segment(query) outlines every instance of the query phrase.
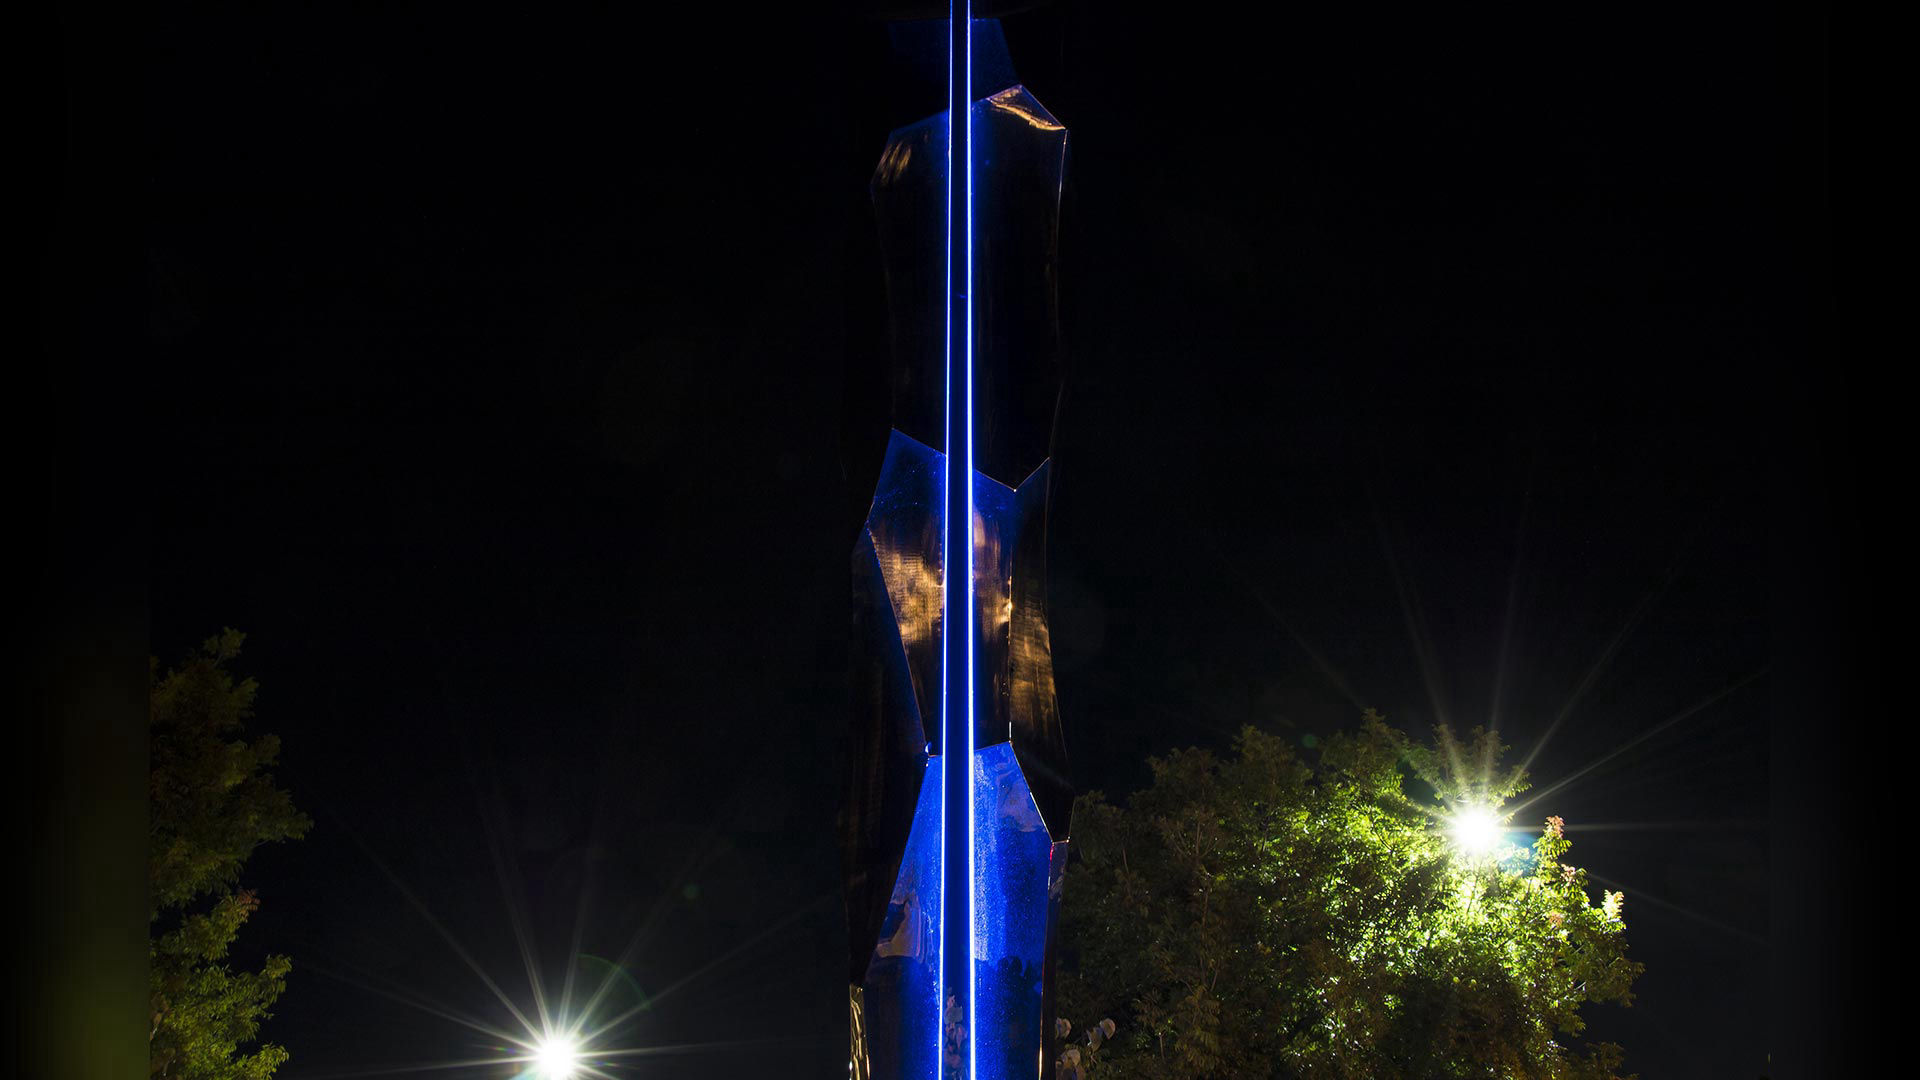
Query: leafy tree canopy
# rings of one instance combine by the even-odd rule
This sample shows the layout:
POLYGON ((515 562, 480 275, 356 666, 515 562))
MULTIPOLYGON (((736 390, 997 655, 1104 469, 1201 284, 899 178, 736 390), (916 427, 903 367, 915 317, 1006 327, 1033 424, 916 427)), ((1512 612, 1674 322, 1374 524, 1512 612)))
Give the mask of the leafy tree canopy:
POLYGON ((278 757, 279 741, 272 735, 245 736, 257 687, 251 678, 236 682, 227 667, 239 651, 245 635, 230 629, 211 639, 181 667, 160 675, 157 659, 150 664, 150 879, 152 889, 150 1075, 189 1080, 266 1080, 287 1057, 286 1049, 269 1043, 247 1054, 237 1048, 257 1038, 259 1025, 282 990, 291 962, 283 955, 268 956, 259 972, 233 972, 226 954, 258 900, 250 890, 236 889, 243 862, 260 843, 301 837, 311 824, 266 772, 278 757))
POLYGON ((1500 770, 1498 739, 1476 728, 1463 743, 1443 726, 1432 746, 1411 741, 1369 710, 1357 732, 1327 739, 1318 753, 1302 755, 1280 738, 1247 727, 1224 760, 1203 749, 1181 750, 1152 761, 1153 782, 1121 807, 1092 792, 1074 811, 1075 863, 1063 897, 1059 1015, 1088 1026, 1113 1017, 1109 1038, 1075 1048, 1060 1072, 1100 1080, 1234 1078, 1612 1077, 1622 1052, 1608 1043, 1575 1052, 1586 1002, 1632 1003, 1631 985, 1644 966, 1626 959, 1620 893, 1592 904, 1584 871, 1563 863, 1570 846, 1559 818, 1549 818, 1529 848, 1508 843, 1480 856, 1458 849, 1449 836, 1449 815, 1474 806, 1493 810, 1527 785, 1520 769, 1500 770), (1432 789, 1433 803, 1408 793, 1413 777, 1432 789))

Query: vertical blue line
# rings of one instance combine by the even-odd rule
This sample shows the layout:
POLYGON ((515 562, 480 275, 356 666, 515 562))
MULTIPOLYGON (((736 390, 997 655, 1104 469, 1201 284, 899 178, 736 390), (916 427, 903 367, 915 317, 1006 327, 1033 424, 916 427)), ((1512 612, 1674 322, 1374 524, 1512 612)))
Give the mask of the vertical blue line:
MULTIPOLYGON (((949 103, 946 148, 946 214, 944 311, 945 315, 943 416, 945 425, 941 544, 942 598, 948 609, 944 618, 946 635, 953 632, 951 596, 952 562, 949 542, 951 530, 945 519, 950 512, 953 479, 952 382, 952 294, 953 238, 952 233, 954 128, 952 98, 954 56, 949 35, 949 103)), ((948 670, 952 647, 943 640, 941 662, 941 764, 939 896, 939 956, 934 1007, 934 1076, 929 1080, 941 1080, 945 1061, 945 1003, 949 984, 946 971, 948 866, 947 808, 951 789, 950 773, 955 756, 949 716, 950 679, 948 670)), ((954 14, 950 3, 950 21, 954 14)))
POLYGON ((965 48, 964 92, 959 115, 967 130, 964 185, 965 212, 966 274, 964 283, 965 386, 965 533, 967 540, 968 565, 965 579, 967 722, 967 811, 969 906, 969 973, 968 1016, 969 1080, 979 1080, 977 1066, 979 1027, 977 1022, 980 901, 975 846, 976 818, 974 801, 977 787, 972 769, 976 728, 974 632, 973 622, 977 614, 974 599, 975 574, 973 565, 974 477, 973 435, 977 429, 973 418, 973 315, 975 222, 974 217, 973 162, 975 155, 972 124, 971 51, 971 1, 961 0, 965 8, 964 36, 965 48))
POLYGON ((942 653, 942 912, 940 1023, 943 1039, 940 1071, 944 1072, 944 1005, 948 991, 965 998, 966 1047, 957 1068, 972 1077, 977 1059, 977 981, 974 958, 977 944, 973 785, 975 624, 973 513, 972 287, 973 255, 971 117, 971 6, 969 0, 950 0, 947 135, 945 424, 946 434, 942 531, 944 630, 942 653))

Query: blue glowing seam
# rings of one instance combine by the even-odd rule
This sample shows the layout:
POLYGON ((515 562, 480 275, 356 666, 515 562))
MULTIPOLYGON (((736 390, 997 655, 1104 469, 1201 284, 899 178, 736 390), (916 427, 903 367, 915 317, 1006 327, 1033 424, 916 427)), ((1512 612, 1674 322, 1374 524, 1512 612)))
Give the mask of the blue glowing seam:
POLYGON ((968 747, 968 882, 974 896, 969 908, 969 954, 968 1039, 970 1080, 978 1080, 977 1055, 980 1031, 977 1021, 978 989, 979 927, 978 864, 975 856, 976 824, 975 794, 977 786, 972 775, 975 714, 974 591, 972 524, 974 515, 973 402, 973 375, 974 327, 971 315, 974 272, 974 197, 972 164, 975 154, 971 125, 971 0, 961 0, 965 16, 964 39, 965 54, 964 93, 959 113, 950 113, 950 124, 956 114, 968 127, 968 145, 965 163, 967 204, 965 218, 966 268, 964 317, 966 338, 965 360, 966 382, 964 419, 967 429, 964 480, 968 563, 964 589, 966 620, 966 664, 968 747))
MULTIPOLYGON (((966 738, 957 742, 953 737, 948 692, 951 680, 942 672, 942 786, 947 791, 947 769, 967 768, 968 888, 975 889, 978 871, 975 850, 973 751, 975 659, 972 626, 974 596, 971 542, 967 543, 960 602, 955 608, 951 586, 955 566, 947 545, 951 524, 941 530, 943 587, 950 615, 946 632, 966 635, 966 738)), ((963 55, 957 59, 949 47, 946 231, 945 437, 946 441, 944 508, 949 508, 956 469, 952 408, 953 388, 952 325, 954 310, 952 282, 954 146, 958 124, 967 123, 971 136, 971 0, 951 0, 950 19, 963 19, 963 55), (953 71, 956 59, 963 64, 963 94, 955 101, 953 71)), ((963 460, 958 463, 963 486, 965 535, 970 541, 974 511, 972 433, 973 333, 971 301, 973 271, 972 154, 971 139, 964 163, 968 203, 962 219, 967 260, 963 311, 966 335, 964 362, 963 460)), ((967 1030, 968 1077, 977 1076, 977 999, 978 912, 969 907, 967 1030)), ((940 937, 936 1035, 936 1064, 944 1060, 944 1034, 946 893, 945 844, 942 840, 940 937)), ((946 798, 941 799, 941 836, 946 836, 946 798)))
MULTIPOLYGON (((945 409, 944 479, 941 501, 942 528, 941 535, 942 597, 951 613, 951 560, 946 549, 949 530, 944 516, 949 512, 953 470, 951 410, 952 385, 951 329, 952 313, 952 204, 951 189, 953 173, 952 52, 949 34, 949 107, 945 177, 947 186, 944 260, 946 286, 943 306, 946 318, 944 342, 945 409)), ((946 809, 950 787, 947 773, 955 757, 949 722, 948 690, 950 683, 946 668, 951 649, 943 639, 941 651, 941 720, 942 742, 938 886, 939 896, 939 941, 934 1024, 935 1078, 944 1072, 945 991, 948 985, 945 973, 946 945, 947 834, 946 809)), ((952 634, 952 618, 947 617, 945 633, 952 634)))

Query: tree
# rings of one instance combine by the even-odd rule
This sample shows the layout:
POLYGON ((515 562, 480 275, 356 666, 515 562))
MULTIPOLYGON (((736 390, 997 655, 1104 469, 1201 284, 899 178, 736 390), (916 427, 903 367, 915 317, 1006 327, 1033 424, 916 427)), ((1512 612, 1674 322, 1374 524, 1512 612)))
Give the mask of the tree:
POLYGON ((266 772, 278 756, 279 740, 273 735, 244 736, 258 684, 251 678, 236 683, 227 666, 239 653, 245 635, 230 629, 211 639, 181 667, 160 676, 157 659, 150 662, 150 916, 150 1076, 191 1080, 266 1080, 289 1053, 270 1042, 247 1054, 238 1047, 255 1039, 269 1008, 282 992, 291 962, 283 955, 268 956, 259 972, 233 972, 226 956, 243 922, 259 905, 253 891, 237 888, 242 864, 259 844, 302 837, 311 824, 266 772))
POLYGON ((1497 738, 1476 728, 1463 743, 1442 727, 1433 746, 1413 743, 1369 710, 1356 733, 1330 738, 1317 753, 1300 754, 1278 737, 1247 727, 1226 760, 1196 748, 1152 760, 1153 782, 1121 807, 1092 792, 1074 808, 1076 858, 1063 895, 1059 1016, 1087 1022, 1114 1016, 1106 1046, 1083 1047, 1066 1069, 1096 1080, 1286 1077, 1450 1077, 1607 1078, 1622 1060, 1619 1047, 1601 1043, 1579 1055, 1565 1044, 1583 1031, 1580 1009, 1587 1001, 1631 1004, 1631 984, 1644 966, 1626 959, 1619 892, 1590 903, 1584 872, 1561 862, 1570 847, 1559 818, 1549 818, 1529 849, 1511 845, 1479 857, 1455 849, 1446 829, 1449 813, 1467 807, 1493 808, 1527 786, 1522 770, 1499 771, 1497 738), (1408 794, 1409 778, 1425 781, 1438 805, 1408 794))

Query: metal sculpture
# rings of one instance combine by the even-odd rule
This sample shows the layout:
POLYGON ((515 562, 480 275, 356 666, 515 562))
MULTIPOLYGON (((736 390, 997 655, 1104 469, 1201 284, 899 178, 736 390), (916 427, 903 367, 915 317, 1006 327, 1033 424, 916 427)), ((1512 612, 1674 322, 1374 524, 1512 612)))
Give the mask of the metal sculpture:
POLYGON ((850 1074, 884 1080, 998 1080, 1039 1076, 1052 1057, 1051 944, 1065 861, 1071 797, 1045 614, 1045 547, 1052 421, 1058 394, 1057 240, 1067 132, 1012 75, 1000 26, 960 0, 947 22, 948 110, 891 133, 872 181, 887 281, 893 361, 893 430, 871 509, 853 556, 856 660, 853 772, 843 835, 850 938, 850 1074))

